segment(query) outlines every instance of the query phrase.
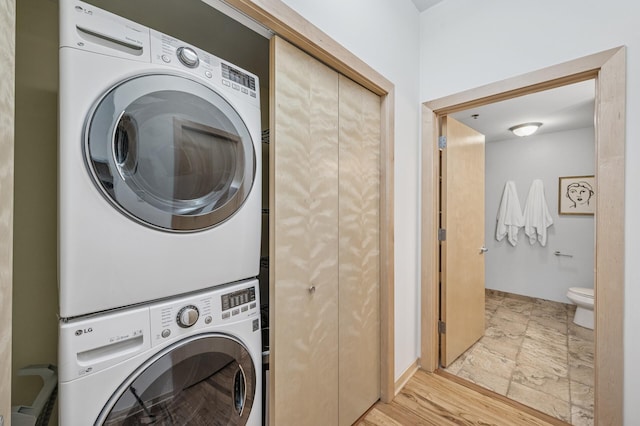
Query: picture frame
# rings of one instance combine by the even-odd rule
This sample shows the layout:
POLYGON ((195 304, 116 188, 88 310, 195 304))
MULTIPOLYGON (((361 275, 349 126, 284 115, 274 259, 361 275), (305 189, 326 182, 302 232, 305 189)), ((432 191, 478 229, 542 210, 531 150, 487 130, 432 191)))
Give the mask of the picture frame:
POLYGON ((596 200, 595 175, 588 175, 586 176, 571 176, 559 177, 558 206, 558 211, 559 215, 594 215, 596 200))

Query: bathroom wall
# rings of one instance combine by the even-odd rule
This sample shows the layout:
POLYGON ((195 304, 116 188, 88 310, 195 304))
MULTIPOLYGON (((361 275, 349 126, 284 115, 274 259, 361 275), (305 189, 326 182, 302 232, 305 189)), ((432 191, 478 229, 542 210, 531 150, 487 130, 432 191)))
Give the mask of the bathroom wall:
POLYGON ((486 243, 485 278, 486 288, 566 303, 570 303, 565 295, 570 286, 592 287, 594 272, 594 216, 558 215, 558 176, 590 176, 594 171, 595 134, 594 127, 486 143, 485 220, 485 239, 486 243), (519 233, 518 244, 513 248, 505 237, 500 243, 495 238, 497 214, 506 180, 511 180, 515 182, 522 209, 524 208, 529 189, 534 179, 543 179, 546 200, 554 223, 548 230, 547 246, 543 247, 538 243, 531 245, 522 228, 519 233), (556 250, 574 256, 570 258, 553 255, 556 250))

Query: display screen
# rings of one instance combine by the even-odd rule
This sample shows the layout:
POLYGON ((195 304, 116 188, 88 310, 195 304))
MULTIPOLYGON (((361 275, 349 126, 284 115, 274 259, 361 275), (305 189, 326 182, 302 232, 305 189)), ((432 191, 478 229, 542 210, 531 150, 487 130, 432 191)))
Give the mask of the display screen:
POLYGON ((224 311, 252 301, 255 301, 256 297, 255 292, 255 287, 249 288, 222 295, 221 299, 222 305, 222 310, 224 311))
POLYGON ((231 67, 224 63, 222 63, 222 73, 223 77, 241 85, 252 90, 255 90, 255 79, 247 74, 240 71, 236 69, 231 67))

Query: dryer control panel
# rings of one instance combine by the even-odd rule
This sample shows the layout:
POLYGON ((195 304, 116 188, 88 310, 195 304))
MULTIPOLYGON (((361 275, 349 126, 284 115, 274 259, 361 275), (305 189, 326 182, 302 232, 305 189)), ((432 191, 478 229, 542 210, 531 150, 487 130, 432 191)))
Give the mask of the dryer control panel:
POLYGON ((215 56, 203 50, 190 45, 180 40, 163 33, 150 29, 151 62, 191 73, 203 79, 209 84, 214 85, 229 95, 242 97, 243 101, 248 102, 258 107, 260 106, 259 85, 259 80, 257 76, 215 56))

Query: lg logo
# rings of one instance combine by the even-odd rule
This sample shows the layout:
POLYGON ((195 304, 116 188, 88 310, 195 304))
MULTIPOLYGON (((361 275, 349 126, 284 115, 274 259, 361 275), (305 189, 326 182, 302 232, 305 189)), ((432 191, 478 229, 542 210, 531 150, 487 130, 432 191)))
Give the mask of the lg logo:
POLYGON ((94 330, 90 327, 85 329, 80 329, 76 330, 75 334, 76 336, 80 336, 83 334, 90 333, 94 330))

